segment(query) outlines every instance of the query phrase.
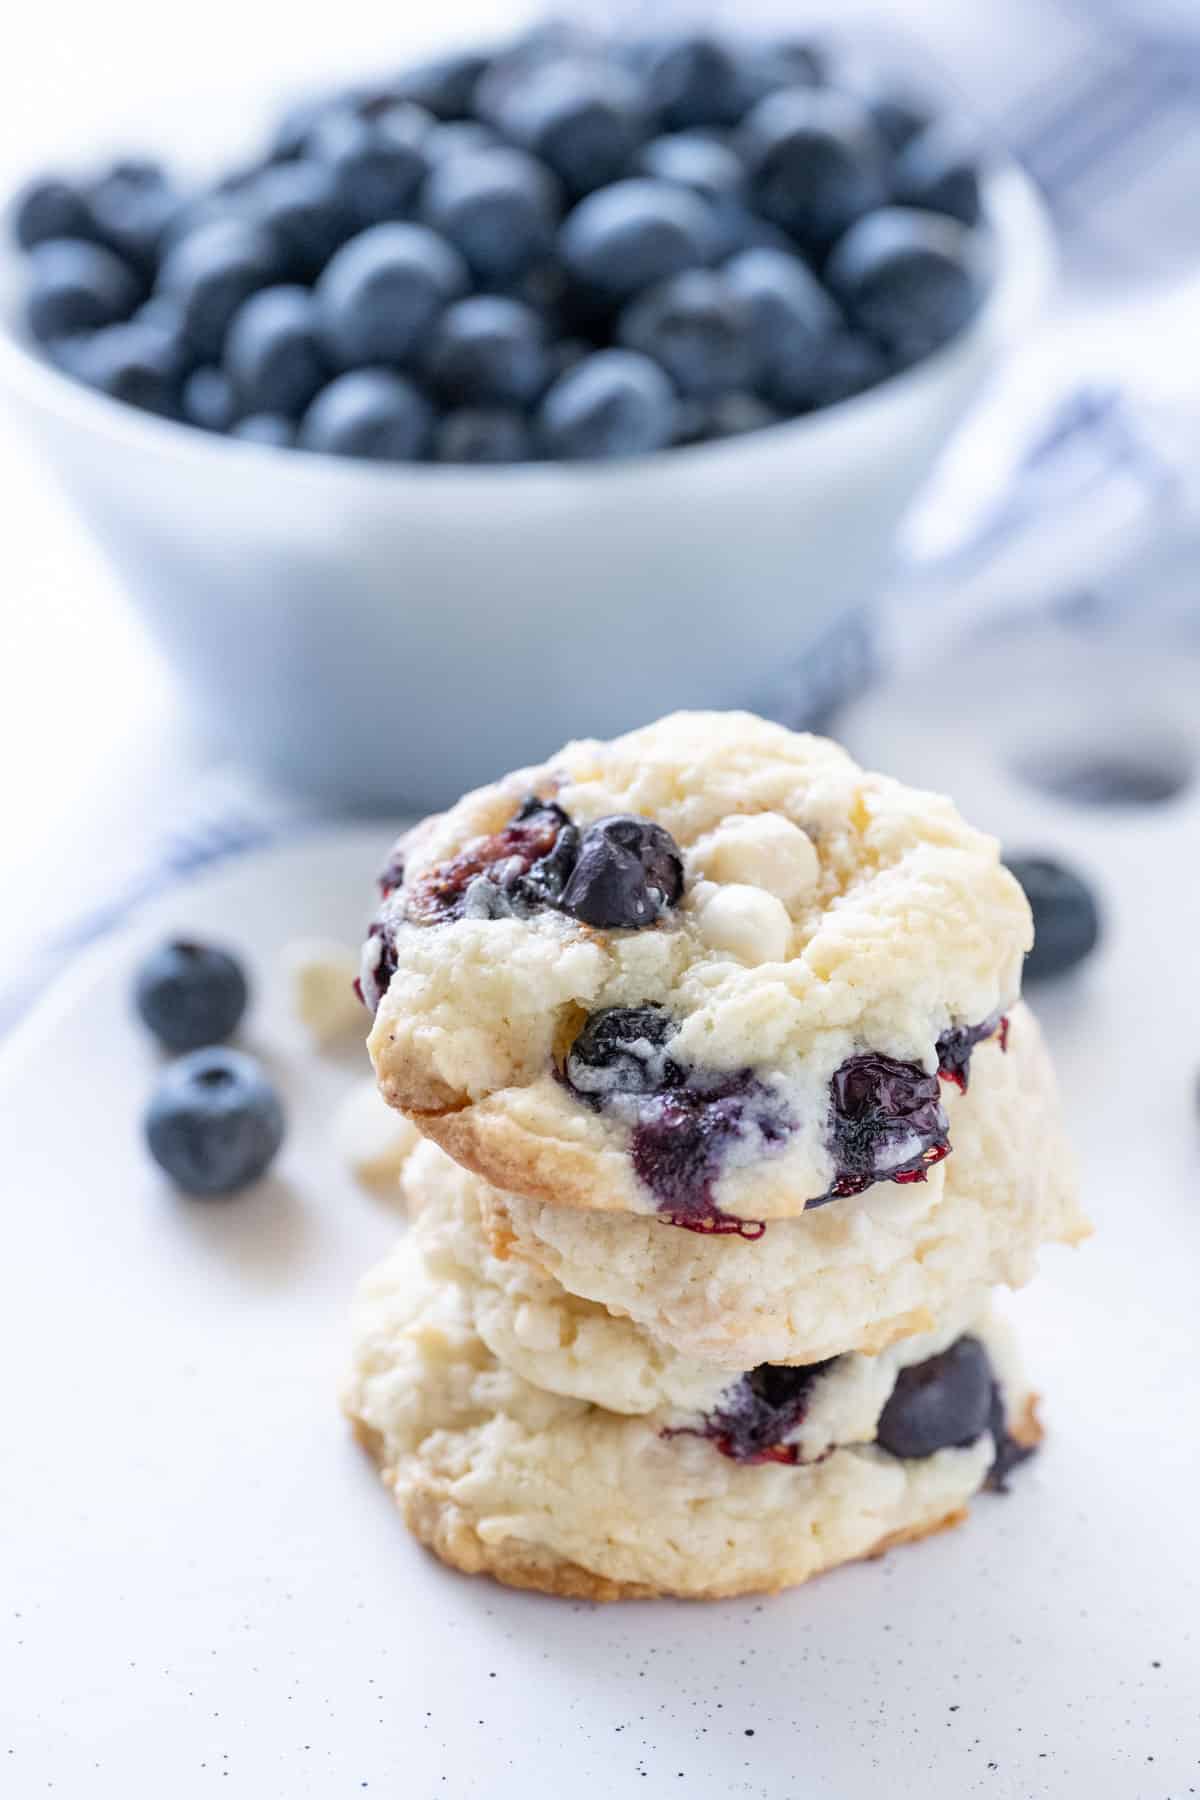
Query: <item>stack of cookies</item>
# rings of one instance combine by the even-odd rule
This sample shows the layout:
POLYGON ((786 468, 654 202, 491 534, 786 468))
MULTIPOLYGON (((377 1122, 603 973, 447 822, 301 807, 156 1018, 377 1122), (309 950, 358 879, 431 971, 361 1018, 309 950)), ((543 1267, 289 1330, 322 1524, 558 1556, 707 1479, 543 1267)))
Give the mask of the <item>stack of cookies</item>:
POLYGON ((455 1567, 562 1594, 715 1596, 778 1588, 958 1520, 979 1489, 999 1486, 1039 1439, 1034 1403, 991 1293, 1029 1280, 1039 1245, 1085 1235, 1045 1049, 1018 990, 1032 925, 1024 897, 989 838, 967 827, 949 801, 864 772, 836 745, 740 714, 679 714, 608 744, 586 741, 476 794, 406 835, 381 878, 383 902, 364 948, 362 994, 376 1015, 369 1044, 382 1093, 421 1128, 402 1178, 413 1225, 395 1254, 362 1286, 347 1406, 417 1537, 455 1567))

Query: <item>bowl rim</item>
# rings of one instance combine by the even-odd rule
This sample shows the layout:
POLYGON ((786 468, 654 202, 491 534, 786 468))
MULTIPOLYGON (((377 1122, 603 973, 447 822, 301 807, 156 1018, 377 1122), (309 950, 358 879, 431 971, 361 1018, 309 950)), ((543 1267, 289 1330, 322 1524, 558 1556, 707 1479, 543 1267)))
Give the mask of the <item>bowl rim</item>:
MULTIPOLYGON (((729 438, 672 447, 612 461, 534 461, 499 465, 381 462, 310 451, 282 455, 279 448, 208 431, 185 422, 159 417, 94 390, 54 366, 33 347, 17 324, 12 301, 0 308, 0 391, 63 423, 145 453, 207 464, 231 456, 245 469, 270 467, 278 479, 370 483, 384 490, 409 484, 443 488, 447 483, 496 488, 551 478, 564 487, 618 480, 631 472, 648 481, 697 463, 710 467, 731 456, 781 448, 819 448, 823 439, 839 436, 848 422, 883 414, 921 392, 931 390, 961 362, 1008 345, 1032 319, 1050 287, 1057 261, 1054 234, 1047 208, 1034 183, 1014 160, 1003 158, 990 167, 984 181, 984 220, 992 245, 991 288, 982 309, 964 329, 934 353, 865 392, 808 413, 729 438)), ((14 288, 21 257, 14 249, 0 263, 14 288)))

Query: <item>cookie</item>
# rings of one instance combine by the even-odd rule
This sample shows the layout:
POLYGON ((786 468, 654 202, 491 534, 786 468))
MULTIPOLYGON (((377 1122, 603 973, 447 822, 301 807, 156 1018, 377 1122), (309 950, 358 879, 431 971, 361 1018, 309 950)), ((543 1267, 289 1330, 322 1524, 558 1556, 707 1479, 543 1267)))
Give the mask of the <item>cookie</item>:
POLYGON ((504 1194, 460 1168, 428 1141, 417 1146, 402 1178, 409 1207, 478 1208, 498 1260, 517 1270, 528 1264, 574 1294, 634 1322, 681 1355, 743 1368, 759 1362, 815 1362, 851 1349, 874 1351, 977 1309, 994 1285, 1022 1286, 1033 1274, 1037 1249, 1045 1242, 1078 1242, 1089 1229, 1078 1204, 1073 1162, 1062 1132, 1053 1072, 1034 1017, 1021 1005, 1014 1011, 1005 1049, 995 1039, 978 1048, 969 1092, 946 1095, 955 1149, 924 1184, 884 1185, 795 1219, 772 1221, 759 1239, 675 1231, 658 1219, 593 1213, 504 1194))
POLYGON ((951 1340, 931 1339, 923 1359, 872 1368, 873 1359, 851 1355, 815 1369, 755 1369, 727 1381, 704 1412, 666 1407, 644 1412, 617 1412, 528 1380, 491 1352, 477 1330, 472 1285, 427 1260, 417 1234, 363 1284, 356 1306, 354 1364, 345 1403, 413 1532, 450 1565, 517 1585, 596 1598, 660 1594, 705 1597, 778 1589, 961 1518, 971 1497, 991 1481, 998 1484, 1039 1438, 1036 1414, 1005 1335, 989 1317, 951 1340))
POLYGON ((610 743, 572 743, 549 762, 473 794, 402 839, 382 881, 384 900, 363 952, 362 993, 377 1012, 369 1044, 383 1093, 462 1164, 522 1197, 590 1211, 653 1214, 694 1230, 740 1232, 888 1183, 924 1182, 954 1145, 946 1093, 968 1082, 977 1046, 1001 1039, 1032 935, 1028 907, 992 840, 965 824, 949 801, 862 771, 837 745, 741 714, 678 714, 610 743))

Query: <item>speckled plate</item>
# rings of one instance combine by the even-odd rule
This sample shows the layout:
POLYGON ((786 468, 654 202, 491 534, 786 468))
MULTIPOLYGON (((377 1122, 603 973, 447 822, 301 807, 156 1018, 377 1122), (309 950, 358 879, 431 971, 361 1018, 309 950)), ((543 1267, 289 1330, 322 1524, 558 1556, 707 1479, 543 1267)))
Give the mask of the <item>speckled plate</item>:
MULTIPOLYGON (((1176 1800, 1200 1789, 1197 1304, 1200 1275, 1200 1153, 1193 1087, 1200 1050, 1196 812, 1180 801, 1153 813, 1077 829, 1071 848, 1104 877, 1112 926, 1105 951, 1042 1009, 1059 1057, 1100 1233, 1082 1253, 1048 1255, 1042 1280, 1013 1304, 1046 1405, 1048 1445, 1005 1499, 980 1499, 968 1527, 769 1601, 591 1607, 512 1593, 446 1572, 411 1542, 335 1404, 351 1285, 400 1229, 395 1216, 352 1186, 326 1145, 327 1122, 352 1063, 308 1054, 284 1006, 275 957, 283 935, 355 934, 381 840, 361 831, 247 860, 159 906, 132 932, 73 969, 0 1059, 0 1183, 7 1231, 0 1302, 5 1377, 0 1485, 0 1792, 125 1800, 133 1796, 413 1796, 767 1796, 771 1800, 958 1800, 976 1792, 1004 1800, 1176 1800), (275 1175, 242 1201, 182 1203, 144 1161, 136 1120, 156 1060, 127 1014, 128 975, 143 944, 179 927, 233 941, 249 954, 261 989, 247 1040, 268 1058, 286 1091, 293 1127, 275 1175)), ((1027 837, 1047 843, 1061 822, 1036 804, 1027 837)))

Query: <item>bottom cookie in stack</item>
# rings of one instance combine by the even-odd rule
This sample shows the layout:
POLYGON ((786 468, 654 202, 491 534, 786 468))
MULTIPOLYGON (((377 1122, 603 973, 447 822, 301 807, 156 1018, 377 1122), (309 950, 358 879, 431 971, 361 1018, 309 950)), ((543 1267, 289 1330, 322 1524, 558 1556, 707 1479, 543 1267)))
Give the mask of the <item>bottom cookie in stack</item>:
POLYGON ((406 1240, 362 1285, 354 1314, 354 1363, 345 1403, 414 1534, 448 1564, 517 1586, 594 1599, 653 1596, 714 1597, 778 1589, 962 1520, 970 1499, 985 1486, 998 1487, 1039 1438, 1035 1406, 1018 1367, 1008 1331, 988 1309, 944 1319, 938 1330, 902 1339, 876 1356, 852 1352, 809 1365, 762 1364, 748 1371, 684 1356, 634 1322, 568 1293, 546 1272, 493 1255, 480 1218, 475 1183, 432 1183, 406 1240))

